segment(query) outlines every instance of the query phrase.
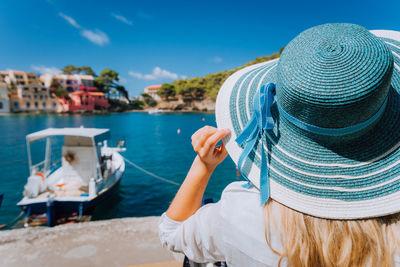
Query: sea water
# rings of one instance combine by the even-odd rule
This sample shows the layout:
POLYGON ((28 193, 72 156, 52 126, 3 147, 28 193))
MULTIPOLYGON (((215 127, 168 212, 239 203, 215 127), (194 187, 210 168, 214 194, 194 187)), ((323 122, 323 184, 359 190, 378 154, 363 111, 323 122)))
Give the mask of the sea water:
MULTIPOLYGON (((29 175, 25 136, 30 133, 51 127, 80 127, 107 128, 111 130, 111 145, 117 140, 125 139, 127 151, 120 154, 143 168, 157 175, 178 183, 182 183, 196 155, 191 145, 191 135, 198 129, 206 125, 216 126, 215 114, 193 113, 171 113, 152 115, 145 113, 121 113, 119 114, 97 115, 57 115, 53 114, 39 115, 23 115, 13 114, 0 116, 0 192, 4 194, 3 202, 0 208, 0 224, 8 223, 20 214, 21 210, 16 204, 22 197, 23 189, 29 175)), ((110 198, 98 206, 92 219, 94 220, 125 217, 132 217, 161 215, 168 207, 178 189, 176 185, 170 184, 154 178, 126 164, 126 169, 118 189, 110 198)), ((227 184, 241 178, 237 176, 234 164, 229 157, 217 167, 212 176, 205 194, 211 196, 217 201, 222 191, 227 184)), ((31 151, 35 154, 42 154, 44 151, 31 151)))

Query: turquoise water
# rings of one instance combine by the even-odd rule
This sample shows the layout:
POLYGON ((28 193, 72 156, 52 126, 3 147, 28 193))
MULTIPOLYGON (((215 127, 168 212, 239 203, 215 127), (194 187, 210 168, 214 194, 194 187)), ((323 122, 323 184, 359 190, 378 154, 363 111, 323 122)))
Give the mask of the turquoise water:
MULTIPOLYGON (((50 127, 86 127, 107 128, 111 130, 112 140, 125 138, 127 149, 122 155, 142 167, 158 175, 179 183, 183 181, 195 156, 194 152, 191 146, 191 135, 199 128, 205 125, 215 126, 215 114, 175 114, 149 115, 145 113, 123 113, 121 114, 97 115, 71 115, 67 116, 53 115, 12 115, 0 116, 0 168, 1 172, 0 185, 0 192, 4 193, 4 199, 0 211, 0 224, 9 222, 21 212, 16 203, 21 199, 24 185, 28 176, 28 167, 25 136, 29 133, 50 127), (178 128, 181 130, 180 134, 176 133, 178 128)), ((122 217, 160 215, 168 206, 177 191, 178 187, 155 179, 135 169, 127 164, 126 169, 119 188, 108 201, 99 206, 93 217, 94 220, 122 217)), ((238 179, 233 161, 228 157, 215 171, 205 192, 212 196, 218 197, 226 185, 238 179)))

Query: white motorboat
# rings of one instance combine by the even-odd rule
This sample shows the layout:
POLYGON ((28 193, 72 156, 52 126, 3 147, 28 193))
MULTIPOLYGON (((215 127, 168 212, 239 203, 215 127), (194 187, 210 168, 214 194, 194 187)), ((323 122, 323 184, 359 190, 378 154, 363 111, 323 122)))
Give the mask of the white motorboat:
POLYGON ((110 147, 106 143, 110 136, 110 131, 106 129, 82 128, 51 128, 26 135, 29 166, 30 175, 24 189, 23 199, 17 203, 25 212, 27 217, 42 214, 47 214, 47 226, 53 226, 59 218, 70 216, 75 213, 80 217, 84 215, 92 214, 96 206, 105 199, 117 188, 125 169, 125 162, 120 153, 126 150, 124 146, 110 147), (35 142, 41 142, 45 144, 44 155, 44 160, 34 163, 32 155, 37 159, 38 153, 31 154, 31 145, 35 142), (54 149, 52 145, 53 139, 58 139, 53 143, 56 147, 55 152, 59 153, 59 158, 54 160, 54 149))

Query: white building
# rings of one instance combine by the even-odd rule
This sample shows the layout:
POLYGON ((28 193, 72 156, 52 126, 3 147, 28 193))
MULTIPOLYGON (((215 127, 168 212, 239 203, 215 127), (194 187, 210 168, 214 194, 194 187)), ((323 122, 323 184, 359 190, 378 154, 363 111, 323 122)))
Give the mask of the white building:
POLYGON ((79 86, 92 87, 94 86, 94 80, 93 76, 89 75, 73 74, 42 74, 40 77, 41 81, 44 82, 45 86, 50 88, 52 84, 53 80, 57 80, 57 81, 61 86, 63 88, 70 92, 78 91, 79 90, 79 86))
POLYGON ((6 113, 10 112, 10 109, 8 91, 7 84, 3 82, 0 81, 0 113, 6 113))
POLYGON ((144 89, 144 92, 151 96, 151 97, 157 101, 159 101, 161 99, 159 95, 156 93, 161 89, 162 85, 151 85, 153 86, 149 86, 144 89))

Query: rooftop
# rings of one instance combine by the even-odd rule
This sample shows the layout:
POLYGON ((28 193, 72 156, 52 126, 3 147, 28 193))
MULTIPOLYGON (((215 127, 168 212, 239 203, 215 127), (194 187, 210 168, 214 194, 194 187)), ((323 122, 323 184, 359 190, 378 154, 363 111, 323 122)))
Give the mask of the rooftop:
POLYGON ((147 87, 144 89, 151 90, 157 90, 161 89, 162 85, 152 85, 147 87))
POLYGON ((96 142, 104 140, 110 138, 110 133, 109 129, 87 128, 80 127, 82 128, 50 128, 36 132, 30 134, 26 136, 27 141, 33 142, 34 141, 53 136, 76 136, 83 137, 94 138, 96 142))

